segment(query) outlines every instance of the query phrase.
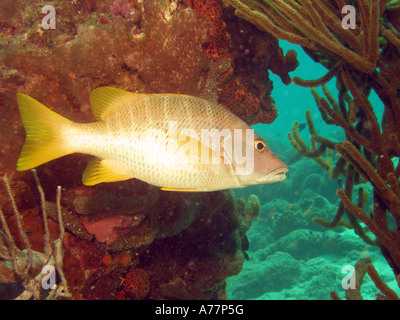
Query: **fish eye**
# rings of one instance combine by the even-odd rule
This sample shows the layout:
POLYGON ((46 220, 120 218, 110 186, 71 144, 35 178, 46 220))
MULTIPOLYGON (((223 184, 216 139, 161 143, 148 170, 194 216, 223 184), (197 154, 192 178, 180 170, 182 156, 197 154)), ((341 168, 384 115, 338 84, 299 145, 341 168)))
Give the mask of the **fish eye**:
POLYGON ((266 148, 267 147, 265 141, 264 141, 261 139, 256 139, 254 142, 254 146, 257 151, 259 152, 263 152, 266 148))

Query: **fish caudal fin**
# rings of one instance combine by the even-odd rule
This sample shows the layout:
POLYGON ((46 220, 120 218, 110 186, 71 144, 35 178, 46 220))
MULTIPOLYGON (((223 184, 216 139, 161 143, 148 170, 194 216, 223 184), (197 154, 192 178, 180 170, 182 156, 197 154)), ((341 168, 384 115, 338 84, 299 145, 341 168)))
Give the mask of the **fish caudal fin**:
POLYGON ((73 122, 59 115, 46 107, 42 104, 31 97, 21 93, 17 93, 17 100, 22 120, 26 133, 26 139, 17 163, 17 170, 21 171, 30 169, 55 159, 71 153, 71 152, 65 149, 60 134, 65 128, 73 123, 73 122))

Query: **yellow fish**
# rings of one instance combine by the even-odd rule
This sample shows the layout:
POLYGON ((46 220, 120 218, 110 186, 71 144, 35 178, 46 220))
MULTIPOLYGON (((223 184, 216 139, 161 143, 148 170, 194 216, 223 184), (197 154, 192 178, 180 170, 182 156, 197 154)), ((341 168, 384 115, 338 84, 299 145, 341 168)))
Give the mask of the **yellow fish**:
POLYGON ((113 182, 136 178, 166 190, 181 191, 211 191, 244 187, 249 185, 269 183, 285 180, 288 168, 268 147, 266 143, 245 123, 229 111, 218 105, 196 97, 176 94, 138 94, 111 87, 101 87, 91 91, 90 100, 93 113, 97 121, 85 124, 72 122, 52 111, 28 95, 17 93, 17 99, 22 121, 26 131, 26 140, 17 164, 17 171, 27 170, 57 158, 74 153, 83 153, 97 157, 89 163, 83 174, 82 180, 85 185, 93 185, 103 182, 113 182))

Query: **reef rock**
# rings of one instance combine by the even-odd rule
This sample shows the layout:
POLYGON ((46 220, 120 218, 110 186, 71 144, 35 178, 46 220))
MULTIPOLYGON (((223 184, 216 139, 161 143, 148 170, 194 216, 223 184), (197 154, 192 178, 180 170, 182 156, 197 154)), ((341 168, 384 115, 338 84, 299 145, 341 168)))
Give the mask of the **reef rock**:
MULTIPOLYGON (((24 2, 7 0, 0 5, 1 38, 0 42, 1 80, 0 115, 0 174, 9 177, 34 250, 42 248, 43 230, 35 183, 29 172, 15 172, 16 163, 25 136, 17 107, 15 93, 22 92, 31 96, 61 115, 78 122, 94 122, 89 103, 90 92, 100 86, 112 86, 135 92, 151 93, 170 92, 206 97, 223 105, 249 123, 271 122, 276 118, 277 110, 270 96, 272 84, 265 76, 268 69, 279 73, 284 82, 289 82, 288 73, 297 66, 294 53, 283 54, 279 49, 277 40, 236 17, 230 8, 223 8, 218 0, 196 1, 148 1, 98 0, 52 3, 56 11, 56 29, 44 29, 41 24, 43 3, 39 1, 24 2), (251 62, 251 71, 242 67, 251 62)), ((51 232, 57 234, 57 218, 54 191, 59 184, 63 187, 61 203, 65 229, 65 271, 74 299, 165 299, 220 299, 225 298, 225 278, 240 272, 246 248, 246 233, 260 210, 259 199, 252 194, 247 201, 237 200, 230 191, 186 194, 165 192, 136 180, 89 187, 82 186, 81 175, 90 157, 83 155, 70 155, 41 166, 37 169, 45 194, 51 232)), ((15 233, 10 206, 3 190, 0 194, 0 204, 15 233)), ((23 242, 17 235, 16 244, 23 248, 23 242)))

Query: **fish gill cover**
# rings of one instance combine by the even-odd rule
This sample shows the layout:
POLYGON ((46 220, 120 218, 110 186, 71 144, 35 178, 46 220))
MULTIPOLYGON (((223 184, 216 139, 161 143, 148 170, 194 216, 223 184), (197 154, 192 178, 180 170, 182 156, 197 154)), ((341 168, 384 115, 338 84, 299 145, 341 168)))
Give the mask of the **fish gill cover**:
POLYGON ((1 33, 0 174, 5 177, 0 199, 2 226, 0 254, 0 296, 6 298, 143 299, 227 299, 226 278, 240 273, 230 284, 229 297, 249 299, 262 297, 265 292, 284 292, 264 298, 320 298, 311 292, 333 290, 332 299, 344 295, 340 280, 330 266, 333 261, 325 262, 322 282, 305 287, 301 280, 318 273, 320 261, 312 260, 326 252, 350 259, 362 251, 367 256, 355 265, 357 285, 346 290, 346 298, 361 298, 360 286, 366 272, 380 291, 376 298, 390 299, 398 296, 381 279, 370 262, 368 251, 373 253, 372 245, 377 246, 398 278, 400 266, 398 248, 399 167, 393 165, 392 159, 399 156, 398 53, 398 5, 393 1, 350 1, 357 13, 356 29, 342 29, 342 1, 272 1, 168 1, 76 0, 53 2, 56 22, 52 27, 42 2, 2 1, 0 13, 1 33), (296 170, 292 181, 272 187, 260 186, 237 193, 238 200, 232 191, 190 194, 163 192, 155 187, 136 180, 98 185, 91 187, 82 186, 81 174, 91 157, 83 155, 71 155, 39 167, 37 174, 14 171, 25 135, 17 108, 15 92, 23 92, 71 120, 84 123, 94 120, 89 107, 89 93, 97 87, 110 86, 133 92, 190 94, 220 104, 249 124, 273 123, 279 113, 274 101, 271 71, 285 84, 291 83, 289 73, 298 67, 297 53, 291 49, 285 55, 278 44, 280 38, 301 46, 316 61, 329 69, 328 75, 316 81, 294 80, 299 85, 317 86, 334 77, 339 83, 337 100, 325 89, 326 100, 313 92, 323 120, 344 129, 346 142, 321 135, 315 129, 312 115, 307 111, 307 123, 311 138, 311 147, 306 146, 295 122, 291 138, 294 147, 302 155, 313 159, 320 166, 312 167, 303 159, 293 165, 296 170), (42 291, 25 285, 33 278, 42 279, 41 266, 55 267, 61 279, 54 290, 42 291), (375 91, 385 106, 385 117, 379 122, 369 101, 370 91, 375 91), (43 242, 43 235, 63 241, 64 251, 43 242), (343 227, 350 228, 368 244, 353 242, 343 227), (352 204, 353 190, 358 192, 358 203, 352 204), (304 259, 311 264, 308 272, 301 264, 304 259), (342 226, 326 233, 323 227, 342 226), (339 202, 331 193, 339 186, 338 190, 339 202), (249 262, 241 272, 245 257, 251 257, 249 262), (354 189, 362 182, 370 182, 362 188, 354 189), (330 176, 317 171, 321 166, 330 176), (395 219, 381 219, 387 213, 395 219), (12 252, 20 261, 3 252, 12 252), (301 292, 286 291, 295 287, 301 292), (365 190, 369 190, 368 204, 365 190))

